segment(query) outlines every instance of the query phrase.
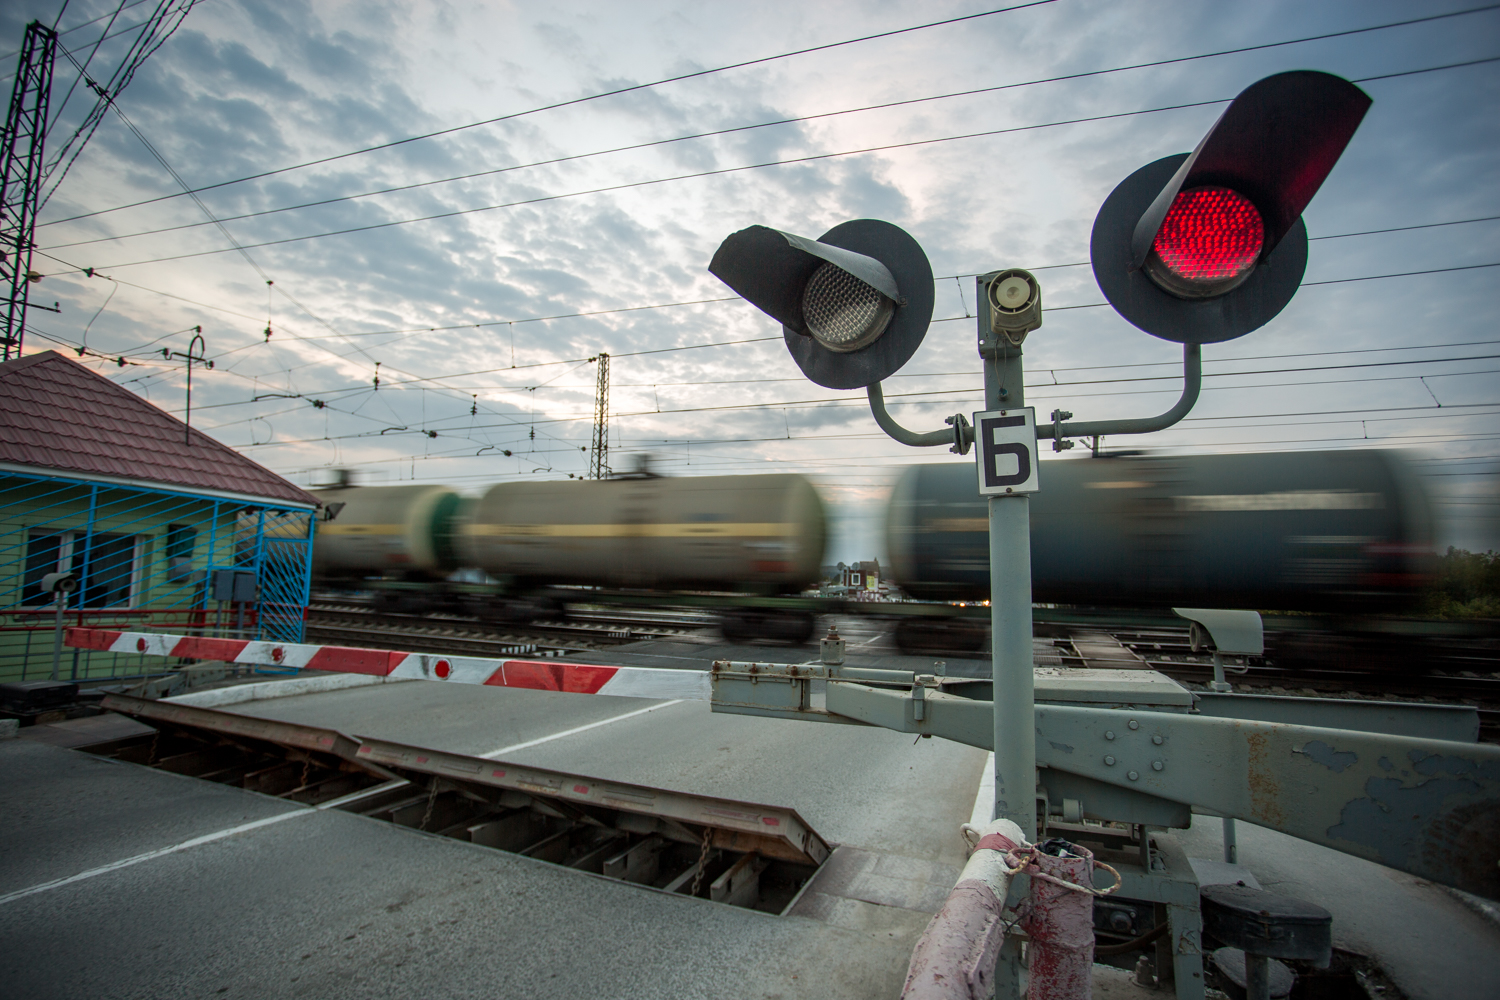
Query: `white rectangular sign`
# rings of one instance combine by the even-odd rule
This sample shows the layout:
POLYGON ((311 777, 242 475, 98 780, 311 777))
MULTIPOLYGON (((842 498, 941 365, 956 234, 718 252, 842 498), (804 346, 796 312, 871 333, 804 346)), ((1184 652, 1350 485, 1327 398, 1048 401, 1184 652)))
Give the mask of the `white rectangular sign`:
POLYGON ((1039 486, 1034 408, 1022 407, 975 413, 973 419, 975 434, 980 495, 1024 494, 1039 491, 1039 486))

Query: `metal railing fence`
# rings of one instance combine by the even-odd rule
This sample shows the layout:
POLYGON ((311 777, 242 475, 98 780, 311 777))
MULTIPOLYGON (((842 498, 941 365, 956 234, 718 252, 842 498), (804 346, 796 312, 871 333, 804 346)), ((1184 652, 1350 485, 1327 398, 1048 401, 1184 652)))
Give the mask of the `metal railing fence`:
MULTIPOLYGON (((17 472, 0 472, 0 682, 51 677, 57 600, 40 588, 46 573, 73 573, 78 586, 65 600, 66 625, 156 629, 291 642, 302 640, 304 611, 309 598, 314 512, 269 502, 260 503, 163 488, 131 486, 17 472), (223 571, 254 575, 249 602, 224 601, 223 571)), ((176 665, 158 658, 64 649, 57 675, 66 680, 122 679, 159 673, 176 665)))

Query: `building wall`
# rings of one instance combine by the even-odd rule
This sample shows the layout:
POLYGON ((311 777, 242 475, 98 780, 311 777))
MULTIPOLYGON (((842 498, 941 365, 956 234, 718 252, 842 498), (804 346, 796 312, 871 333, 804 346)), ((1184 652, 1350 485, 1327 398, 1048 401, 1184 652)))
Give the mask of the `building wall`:
MULTIPOLYGON (((56 605, 38 587, 43 572, 73 571, 81 585, 70 595, 64 624, 123 630, 212 632, 219 609, 209 590, 212 569, 239 566, 260 570, 275 562, 278 580, 301 573, 302 587, 276 587, 277 593, 300 592, 300 606, 306 604, 306 565, 310 559, 311 516, 306 512, 288 512, 282 517, 239 501, 75 481, 0 473, 0 682, 50 676, 56 605)), ((62 679, 93 679, 141 675, 171 668, 159 658, 64 650, 59 668, 62 679)), ((300 639, 301 607, 292 608, 283 596, 275 614, 280 640, 300 639), (283 634, 295 617, 296 636, 283 634)))

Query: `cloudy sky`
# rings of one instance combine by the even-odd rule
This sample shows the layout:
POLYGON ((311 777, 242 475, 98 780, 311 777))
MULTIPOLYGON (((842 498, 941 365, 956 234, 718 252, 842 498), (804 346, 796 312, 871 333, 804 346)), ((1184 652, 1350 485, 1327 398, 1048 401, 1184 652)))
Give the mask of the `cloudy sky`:
MULTIPOLYGON (((1395 446, 1415 450, 1439 499, 1445 541, 1476 549, 1500 545, 1500 332, 1494 295, 1500 271, 1500 9, 1449 3, 1148 3, 1141 0, 1058 0, 1005 11, 961 0, 908 3, 265 3, 201 0, 133 78, 110 113, 66 174, 54 171, 39 228, 32 299, 62 312, 33 311, 25 351, 59 348, 175 414, 184 408, 182 353, 199 325, 215 370, 195 373, 192 423, 304 486, 325 482, 342 466, 368 483, 443 482, 474 493, 490 482, 586 473, 599 351, 611 354, 611 464, 649 451, 659 472, 687 475, 793 471, 810 475, 843 521, 829 558, 866 558, 877 550, 877 502, 901 464, 969 459, 894 444, 875 428, 862 395, 808 384, 784 351, 777 326, 705 271, 723 237, 755 222, 814 237, 847 218, 886 218, 921 241, 938 276, 936 321, 920 351, 885 390, 898 420, 935 430, 946 414, 982 409, 972 315, 975 273, 1012 265, 1036 268, 1051 312, 1027 344, 1030 404, 1090 418, 1155 414, 1177 398, 1180 348, 1137 331, 1105 305, 1086 262, 1093 215, 1114 185, 1146 161, 1192 148, 1236 92, 1271 72, 1312 67, 1360 81, 1375 105, 1305 216, 1313 240, 1305 287, 1274 322, 1243 339, 1205 348, 1206 389, 1191 418, 1167 432, 1105 444, 1182 454, 1395 446)), ((0 11, 0 56, 11 75, 27 20, 56 23, 73 60, 102 82, 120 65, 156 0, 18 0, 0 11)), ((73 61, 59 60, 49 149, 57 149, 94 105, 73 61)))

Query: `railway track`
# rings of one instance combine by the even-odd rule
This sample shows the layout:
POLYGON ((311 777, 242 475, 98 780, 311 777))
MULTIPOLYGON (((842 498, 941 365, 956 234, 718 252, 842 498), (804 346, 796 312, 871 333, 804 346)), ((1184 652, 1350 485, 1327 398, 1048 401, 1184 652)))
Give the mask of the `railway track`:
MULTIPOLYGON (((572 609, 566 620, 543 620, 520 626, 493 626, 473 617, 449 614, 424 615, 377 612, 366 605, 322 603, 308 608, 307 639, 345 645, 481 656, 562 656, 571 651, 604 650, 631 642, 656 639, 704 642, 703 630, 717 625, 716 614, 679 610, 572 609)), ((1456 645, 1440 650, 1431 660, 1443 665, 1403 671, 1350 665, 1359 657, 1332 658, 1327 664, 1280 665, 1272 658, 1231 665, 1225 674, 1236 690, 1288 696, 1355 698, 1473 704, 1479 712, 1482 740, 1500 743, 1500 655, 1485 645, 1456 645)), ((1192 652, 1185 629, 1091 628, 1113 638, 1149 667, 1188 685, 1202 688, 1214 677, 1210 655, 1192 652)), ((1073 649, 1068 636, 1052 639, 1064 666, 1086 666, 1086 660, 1073 649)), ((788 648, 785 655, 804 655, 802 651, 788 648)))
MULTIPOLYGON (((1361 669, 1340 664, 1284 666, 1257 658, 1248 663, 1226 667, 1226 678, 1237 690, 1278 695, 1350 698, 1468 704, 1474 706, 1480 715, 1481 740, 1500 743, 1500 666, 1491 650, 1479 647, 1460 651, 1462 655, 1444 658, 1449 667, 1397 672, 1386 669, 1361 669)), ((1205 685, 1214 678, 1211 657, 1193 652, 1184 633, 1120 631, 1108 633, 1152 668, 1188 685, 1205 685)), ((1079 658, 1069 657, 1059 639, 1065 665, 1081 665, 1079 658)))
POLYGON ((308 641, 481 656, 536 655, 561 655, 571 650, 599 650, 629 642, 680 636, 710 625, 712 616, 692 616, 650 613, 646 616, 591 612, 564 620, 543 620, 519 626, 492 626, 476 618, 457 615, 421 615, 377 612, 365 606, 316 604, 308 608, 306 634, 308 641))

